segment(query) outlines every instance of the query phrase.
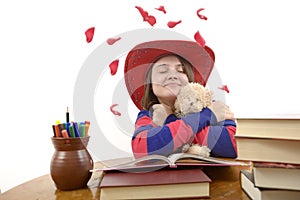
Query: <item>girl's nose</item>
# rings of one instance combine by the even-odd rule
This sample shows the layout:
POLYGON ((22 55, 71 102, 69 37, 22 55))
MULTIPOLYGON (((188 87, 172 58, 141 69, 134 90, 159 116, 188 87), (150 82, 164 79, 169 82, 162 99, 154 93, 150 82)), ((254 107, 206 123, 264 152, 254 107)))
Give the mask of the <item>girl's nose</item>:
POLYGON ((166 77, 170 80, 177 80, 178 78, 177 73, 179 72, 172 70, 170 70, 168 74, 168 77, 166 77))

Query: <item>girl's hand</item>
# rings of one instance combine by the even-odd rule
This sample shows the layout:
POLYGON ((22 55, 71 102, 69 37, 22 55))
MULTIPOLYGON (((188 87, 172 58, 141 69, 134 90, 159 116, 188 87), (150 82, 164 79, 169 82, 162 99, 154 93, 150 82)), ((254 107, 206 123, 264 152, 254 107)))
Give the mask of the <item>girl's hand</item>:
POLYGON ((152 106, 153 111, 153 115, 152 119, 155 124, 159 126, 162 126, 164 123, 166 119, 169 115, 173 113, 172 109, 168 106, 163 104, 156 104, 152 106))
POLYGON ((211 102, 213 103, 209 106, 208 107, 215 115, 217 119, 218 122, 223 121, 227 119, 232 120, 234 120, 234 114, 227 105, 220 101, 214 101, 216 102, 211 102))

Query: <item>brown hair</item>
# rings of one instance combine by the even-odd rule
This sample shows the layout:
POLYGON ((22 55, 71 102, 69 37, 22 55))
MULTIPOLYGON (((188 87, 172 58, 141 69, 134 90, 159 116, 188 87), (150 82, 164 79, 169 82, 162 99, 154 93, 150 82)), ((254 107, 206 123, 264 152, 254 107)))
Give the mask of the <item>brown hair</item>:
POLYGON ((156 104, 160 103, 159 102, 156 96, 153 92, 152 87, 152 82, 151 77, 153 65, 161 58, 167 56, 172 55, 176 56, 184 67, 184 73, 187 75, 189 82, 193 82, 194 80, 194 73, 192 65, 185 59, 182 57, 178 55, 174 54, 166 54, 168 55, 163 55, 156 59, 152 64, 147 71, 144 84, 145 86, 144 92, 142 100, 142 105, 143 109, 149 110, 152 105, 156 104))

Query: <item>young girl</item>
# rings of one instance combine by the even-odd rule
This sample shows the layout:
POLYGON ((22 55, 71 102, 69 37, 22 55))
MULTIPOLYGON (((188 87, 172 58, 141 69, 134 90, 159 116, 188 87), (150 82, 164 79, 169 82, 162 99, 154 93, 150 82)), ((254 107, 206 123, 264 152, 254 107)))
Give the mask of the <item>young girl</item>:
POLYGON ((196 43, 191 41, 165 40, 159 41, 152 41, 140 44, 133 48, 128 54, 125 63, 125 81, 127 88, 134 103, 140 110, 135 125, 135 130, 132 139, 132 149, 135 157, 137 158, 152 154, 168 155, 175 152, 180 152, 186 143, 204 145, 211 149, 211 155, 218 157, 228 157, 235 158, 237 155, 235 138, 236 126, 233 115, 228 106, 217 100, 210 106, 197 113, 190 114, 181 118, 177 118, 174 114, 174 103, 181 88, 189 82, 197 82, 205 86, 214 64, 214 53, 208 46, 202 47, 196 43))

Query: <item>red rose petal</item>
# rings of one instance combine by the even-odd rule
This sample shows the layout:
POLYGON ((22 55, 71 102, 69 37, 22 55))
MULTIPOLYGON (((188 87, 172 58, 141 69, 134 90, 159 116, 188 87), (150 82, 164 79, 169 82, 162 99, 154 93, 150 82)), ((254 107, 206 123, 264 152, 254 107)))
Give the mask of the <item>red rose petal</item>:
POLYGON ((115 59, 117 60, 112 61, 109 66, 110 67, 111 75, 115 75, 117 71, 119 62, 119 59, 115 59))
POLYGON ((169 21, 167 25, 168 25, 169 28, 173 28, 174 27, 178 24, 182 22, 181 20, 180 20, 176 22, 174 21, 169 21))
POLYGON ((229 90, 227 85, 224 85, 221 87, 218 88, 225 91, 228 93, 229 93, 229 90))
POLYGON ((197 10, 197 15, 200 19, 207 20, 207 17, 203 15, 200 14, 201 11, 205 9, 203 8, 201 8, 197 10))
POLYGON ((115 110, 114 111, 114 107, 118 106, 118 104, 114 104, 110 106, 110 110, 114 115, 121 116, 121 113, 115 110))
POLYGON ((160 6, 159 8, 154 8, 156 9, 163 12, 165 14, 166 14, 166 10, 165 10, 164 6, 160 6))
POLYGON ((143 18, 143 21, 146 21, 146 19, 148 16, 148 12, 144 11, 143 8, 142 8, 139 6, 135 6, 135 8, 137 8, 143 18))
POLYGON ((116 42, 122 38, 120 37, 116 38, 109 38, 106 40, 107 44, 112 45, 116 42))
POLYGON ((137 8, 143 18, 143 21, 147 21, 152 27, 156 22, 156 18, 153 16, 148 14, 148 12, 143 10, 144 9, 139 6, 135 6, 135 8, 137 8))
POLYGON ((146 21, 152 26, 154 26, 154 25, 156 22, 156 18, 153 16, 149 15, 147 19, 146 17, 146 21))
POLYGON ((90 43, 93 39, 95 28, 96 27, 92 27, 90 28, 85 31, 86 39, 87 43, 90 43))
POLYGON ((204 47, 206 42, 205 41, 201 35, 200 34, 198 30, 194 35, 194 38, 199 45, 203 47, 204 47))

